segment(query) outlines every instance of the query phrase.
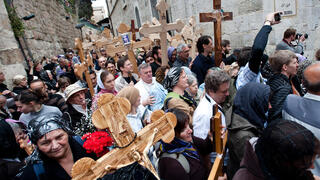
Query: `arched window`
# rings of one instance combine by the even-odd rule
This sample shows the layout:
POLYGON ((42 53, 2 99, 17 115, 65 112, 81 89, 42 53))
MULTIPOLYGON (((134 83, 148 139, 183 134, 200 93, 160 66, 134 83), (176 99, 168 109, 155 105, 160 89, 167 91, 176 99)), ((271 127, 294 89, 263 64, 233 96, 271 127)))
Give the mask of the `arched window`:
POLYGON ((135 12, 138 29, 139 28, 141 27, 141 23, 139 11, 137 7, 135 7, 135 12))
POLYGON ((152 12, 152 16, 157 18, 158 20, 159 18, 158 10, 156 8, 157 0, 150 0, 150 3, 152 12))

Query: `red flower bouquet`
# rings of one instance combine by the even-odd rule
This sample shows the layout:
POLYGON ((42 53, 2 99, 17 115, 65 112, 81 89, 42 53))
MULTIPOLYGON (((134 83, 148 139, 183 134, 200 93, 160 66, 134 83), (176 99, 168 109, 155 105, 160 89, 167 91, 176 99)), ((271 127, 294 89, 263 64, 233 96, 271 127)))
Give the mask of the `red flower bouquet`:
POLYGON ((83 147, 86 149, 87 153, 91 153, 93 152, 98 156, 96 157, 100 157, 109 152, 109 147, 113 145, 113 141, 109 134, 107 132, 101 131, 96 131, 96 132, 84 134, 82 137, 83 140, 85 140, 83 147))

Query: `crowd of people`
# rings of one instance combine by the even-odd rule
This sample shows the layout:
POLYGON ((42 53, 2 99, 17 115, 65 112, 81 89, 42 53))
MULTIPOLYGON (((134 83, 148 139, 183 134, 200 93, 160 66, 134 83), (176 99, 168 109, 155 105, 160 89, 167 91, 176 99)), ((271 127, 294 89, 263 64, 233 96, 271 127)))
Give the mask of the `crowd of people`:
MULTIPOLYGON (((219 67, 215 66, 213 38, 204 34, 197 41, 197 56, 194 60, 189 56, 190 46, 186 44, 179 44, 177 48, 168 47, 168 65, 162 66, 161 46, 154 46, 151 50, 136 54, 138 70, 137 74, 133 72, 133 65, 126 55, 120 55, 117 61, 108 55, 105 49, 100 49, 98 54, 94 49, 89 54, 94 62, 94 67, 89 67, 89 76, 94 89, 94 95, 90 94, 87 82, 75 75, 75 65, 81 63, 78 54, 71 49, 65 50, 65 54, 29 62, 25 75, 17 73, 12 80, 13 89, 9 89, 5 84, 5 74, 0 71, 0 177, 7 179, 71 179, 71 170, 74 163, 82 157, 90 157, 96 160, 102 154, 89 151, 84 145, 89 133, 101 132, 109 133, 108 129, 98 129, 93 126, 91 119, 93 112, 98 109, 98 98, 107 93, 128 99, 131 105, 127 119, 133 131, 137 133, 151 122, 151 113, 157 110, 173 113, 177 119, 174 139, 171 143, 159 142, 149 150, 148 156, 158 172, 161 179, 207 179, 216 155, 214 147, 215 139, 210 127, 211 119, 215 114, 215 106, 221 114, 222 138, 228 129, 227 147, 223 171, 225 175, 220 179, 320 179, 320 160, 316 158, 320 153, 320 123, 319 119, 320 95, 320 60, 320 49, 315 52, 315 57, 303 57, 305 36, 296 36, 296 29, 289 28, 284 33, 283 39, 272 54, 264 54, 273 25, 280 23, 274 19, 275 13, 270 13, 266 17, 263 25, 255 38, 252 46, 234 50, 230 56, 232 41, 222 40, 223 59, 219 67), (32 153, 28 152, 23 144, 34 149, 32 153)), ((118 146, 113 141, 106 148, 105 153, 118 146)), ((150 179, 155 178, 151 175, 143 177, 150 179)))

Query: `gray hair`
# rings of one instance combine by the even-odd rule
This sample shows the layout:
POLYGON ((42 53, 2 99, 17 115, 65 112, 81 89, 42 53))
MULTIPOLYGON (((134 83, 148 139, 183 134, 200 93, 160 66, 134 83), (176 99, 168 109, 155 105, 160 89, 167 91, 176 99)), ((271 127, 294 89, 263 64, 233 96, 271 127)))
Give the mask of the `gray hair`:
POLYGON ((151 67, 150 64, 147 63, 143 63, 139 65, 138 70, 138 71, 140 74, 141 70, 146 68, 151 67))
POLYGON ((212 72, 208 73, 205 79, 205 88, 206 92, 216 92, 219 88, 221 84, 228 82, 231 80, 230 76, 225 72, 221 70, 213 70, 212 72))
POLYGON ((190 86, 191 85, 196 81, 197 83, 197 78, 193 75, 188 75, 188 85, 190 86))
POLYGON ((15 75, 13 79, 13 85, 16 86, 21 85, 19 84, 23 81, 22 80, 26 79, 26 76, 22 75, 15 75))
POLYGON ((177 49, 176 47, 177 53, 178 53, 182 52, 185 47, 189 47, 185 44, 181 43, 177 46, 177 49))

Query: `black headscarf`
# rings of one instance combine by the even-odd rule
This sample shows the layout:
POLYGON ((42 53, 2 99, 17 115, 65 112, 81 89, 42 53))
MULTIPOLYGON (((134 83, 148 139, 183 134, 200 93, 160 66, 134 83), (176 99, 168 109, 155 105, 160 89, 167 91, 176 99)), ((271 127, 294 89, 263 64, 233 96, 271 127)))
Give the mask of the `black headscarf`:
POLYGON ((0 120, 0 158, 14 158, 18 157, 19 153, 19 146, 17 142, 16 143, 15 135, 11 127, 6 121, 2 120, 0 120))
POLYGON ((62 129, 68 133, 72 132, 71 131, 68 126, 64 119, 58 114, 54 113, 50 113, 39 117, 30 121, 28 125, 28 133, 29 137, 32 142, 32 143, 37 144, 37 141, 44 135, 54 130, 58 129, 62 129))
POLYGON ((178 82, 181 74, 182 68, 180 67, 174 67, 170 68, 166 76, 165 77, 163 82, 164 88, 168 90, 168 92, 172 92, 173 88, 178 82))
MULTIPOLYGON (((44 115, 30 121, 28 125, 28 135, 30 139, 33 144, 37 144, 37 141, 44 135, 52 131, 57 129, 61 129, 68 133, 69 134, 71 134, 71 130, 70 130, 68 125, 65 121, 59 114, 54 113, 51 113, 44 115)), ((32 164, 37 163, 42 161, 42 158, 40 158, 40 153, 38 149, 39 148, 36 148, 31 155, 27 158, 26 159, 27 164, 32 164)))
POLYGON ((266 85, 259 83, 252 82, 247 84, 239 90, 237 92, 236 96, 234 100, 234 107, 233 112, 248 120, 249 122, 255 126, 258 126, 259 128, 263 128, 264 124, 267 120, 267 118, 265 114, 268 110, 268 101, 270 93, 270 87, 266 85))

